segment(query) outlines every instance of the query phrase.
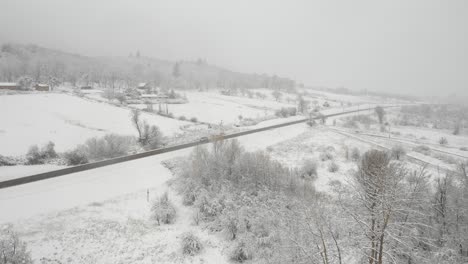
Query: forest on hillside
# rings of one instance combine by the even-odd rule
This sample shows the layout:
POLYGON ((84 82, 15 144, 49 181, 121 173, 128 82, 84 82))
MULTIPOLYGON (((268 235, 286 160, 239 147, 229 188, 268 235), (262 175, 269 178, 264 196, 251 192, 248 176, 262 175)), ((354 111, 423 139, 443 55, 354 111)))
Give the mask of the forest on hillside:
POLYGON ((165 88, 190 89, 208 89, 217 88, 227 90, 242 88, 256 88, 260 87, 281 90, 292 90, 296 85, 295 80, 279 77, 275 75, 238 73, 209 64, 204 59, 199 59, 192 61, 178 61, 174 62, 156 59, 144 56, 137 52, 126 57, 89 57, 45 48, 35 45, 3 44, 0 49, 0 82, 23 82, 46 83, 53 87, 66 82, 73 86, 96 85, 107 88, 120 88, 133 87, 142 81, 165 88))

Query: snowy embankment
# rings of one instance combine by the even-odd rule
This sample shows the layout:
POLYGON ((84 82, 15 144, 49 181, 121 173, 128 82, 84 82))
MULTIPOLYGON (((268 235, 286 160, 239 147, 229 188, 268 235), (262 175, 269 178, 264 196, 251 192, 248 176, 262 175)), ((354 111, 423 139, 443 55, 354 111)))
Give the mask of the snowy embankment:
MULTIPOLYGON (((69 150, 84 142, 88 138, 99 136, 109 133, 116 133, 124 135, 136 135, 136 131, 130 121, 130 110, 103 103, 96 102, 65 94, 50 93, 46 94, 23 94, 0 96, 0 147, 0 155, 11 156, 24 155, 33 144, 42 145, 50 141, 54 142, 56 150, 60 152, 69 150)), ((149 123, 157 125, 167 137, 181 132, 181 127, 190 123, 154 115, 142 113, 142 117, 149 123)))

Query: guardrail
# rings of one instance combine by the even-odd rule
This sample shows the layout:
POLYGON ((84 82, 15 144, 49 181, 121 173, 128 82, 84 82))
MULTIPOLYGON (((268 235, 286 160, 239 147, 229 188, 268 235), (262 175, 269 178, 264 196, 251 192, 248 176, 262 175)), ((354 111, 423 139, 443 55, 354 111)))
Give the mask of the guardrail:
MULTIPOLYGON (((0 182, 0 189, 16 186, 57 177, 79 172, 116 164, 147 157, 183 149, 213 142, 214 140, 210 140, 206 141, 199 141, 161 148, 140 153, 104 160, 66 168, 27 176, 4 181, 0 182)), ((302 123, 310 120, 310 117, 298 120, 283 123, 245 131, 224 135, 222 139, 228 139, 278 128, 302 123)), ((369 108, 348 111, 326 115, 322 116, 325 118, 353 113, 357 112, 366 111, 374 109, 373 106, 369 108)), ((317 120, 323 117, 315 117, 311 119, 317 120)), ((396 106, 387 106, 383 108, 398 107, 396 106)))

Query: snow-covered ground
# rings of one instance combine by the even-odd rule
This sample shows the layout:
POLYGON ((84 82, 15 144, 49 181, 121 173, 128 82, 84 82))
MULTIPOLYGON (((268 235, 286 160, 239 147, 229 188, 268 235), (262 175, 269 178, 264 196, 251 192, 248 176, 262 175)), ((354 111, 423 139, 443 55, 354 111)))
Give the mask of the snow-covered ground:
MULTIPOLYGON (((219 94, 219 91, 201 92, 194 92, 188 91, 183 93, 187 98, 189 102, 185 104, 168 104, 169 110, 176 118, 183 116, 189 119, 193 117, 197 118, 200 121, 215 124, 223 123, 224 124, 231 124, 239 122, 239 115, 243 118, 263 118, 269 116, 274 116, 274 111, 283 107, 293 107, 295 106, 268 100, 252 99, 244 97, 228 96, 219 94)), ((145 105, 136 105, 140 108, 145 108, 145 105)), ((157 109, 158 105, 154 105, 154 109, 157 109)))
MULTIPOLYGON (((123 263, 184 263, 188 260, 180 257, 180 236, 184 231, 193 230, 205 243, 206 249, 200 256, 188 259, 190 263, 224 263, 226 256, 222 255, 216 237, 193 226, 189 218, 191 214, 181 204, 179 199, 166 184, 172 176, 171 172, 160 163, 164 160, 188 155, 192 149, 182 150, 82 172, 42 181, 0 190, 0 210, 9 213, 0 215, 0 223, 13 223, 20 233, 21 237, 27 241, 33 256, 37 260, 43 257, 76 263, 100 263, 99 258, 114 259, 117 254, 124 256, 123 263), (148 189, 152 198, 168 191, 181 216, 174 225, 159 227, 151 226, 146 196, 148 189), (136 238, 134 233, 141 235, 136 238)), ((297 136, 310 128, 305 123, 249 135, 239 138, 241 144, 251 151, 266 149, 269 146, 297 136)))
MULTIPOLYGON (((130 121, 130 110, 105 103, 100 103, 70 95, 57 93, 49 93, 45 94, 21 94, 0 96, 0 155, 24 155, 30 146, 36 144, 41 145, 53 140, 57 151, 65 151, 73 148, 82 143, 90 137, 101 136, 108 133, 114 133, 132 135, 136 135, 136 131, 130 121)), ((181 127, 191 123, 149 114, 142 112, 142 117, 150 123, 158 126, 165 135, 172 135, 181 131, 181 127)))
MULTIPOLYGON (((9 213, 0 215, 0 224, 12 223, 23 239, 27 242, 34 258, 38 261, 42 258, 73 263, 107 263, 112 262, 133 263, 222 263, 228 261, 221 240, 216 236, 192 224, 190 208, 183 206, 178 196, 167 183, 172 177, 171 172, 161 164, 163 160, 186 156, 193 150, 190 148, 109 166, 0 190, 0 211, 9 213), (151 200, 167 191, 177 210, 179 215, 174 225, 156 226, 149 219, 150 215, 149 204, 145 198, 148 190, 151 200), (180 240, 182 232, 191 231, 200 237, 206 249, 196 257, 184 257, 180 251, 180 240)), ((328 171, 329 161, 319 163, 319 177, 316 182, 317 190, 327 191, 332 181, 345 181, 349 171, 355 167, 354 163, 344 160, 344 145, 350 149, 355 146, 364 151, 372 146, 343 136, 330 133, 323 129, 311 128, 304 123, 248 135, 237 138, 248 151, 265 150, 270 151, 274 158, 289 166, 298 167, 304 159, 311 158, 317 159, 321 152, 330 146, 334 148, 335 161, 339 163, 340 169, 336 174, 328 171)), ((291 118, 264 121, 251 128, 255 128, 299 119, 303 117, 289 117, 291 118)), ((326 110, 327 114, 343 111, 343 108, 326 110)), ((109 104, 89 102, 95 104, 111 107, 109 104)))

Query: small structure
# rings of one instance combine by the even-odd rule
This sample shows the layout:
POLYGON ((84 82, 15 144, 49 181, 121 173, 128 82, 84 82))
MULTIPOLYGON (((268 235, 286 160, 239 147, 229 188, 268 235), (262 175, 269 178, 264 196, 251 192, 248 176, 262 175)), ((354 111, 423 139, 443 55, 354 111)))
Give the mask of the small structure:
POLYGON ((86 86, 81 86, 80 89, 83 90, 89 90, 93 89, 93 87, 89 85, 84 85, 86 86))
POLYGON ((20 90, 21 88, 21 87, 18 83, 6 82, 0 82, 0 90, 20 90))
POLYGON ((138 89, 149 89, 151 88, 149 84, 145 82, 141 82, 143 83, 139 83, 137 86, 138 89))
POLYGON ((41 84, 39 83, 35 85, 35 89, 38 91, 50 91, 50 89, 49 85, 45 84, 41 84))

